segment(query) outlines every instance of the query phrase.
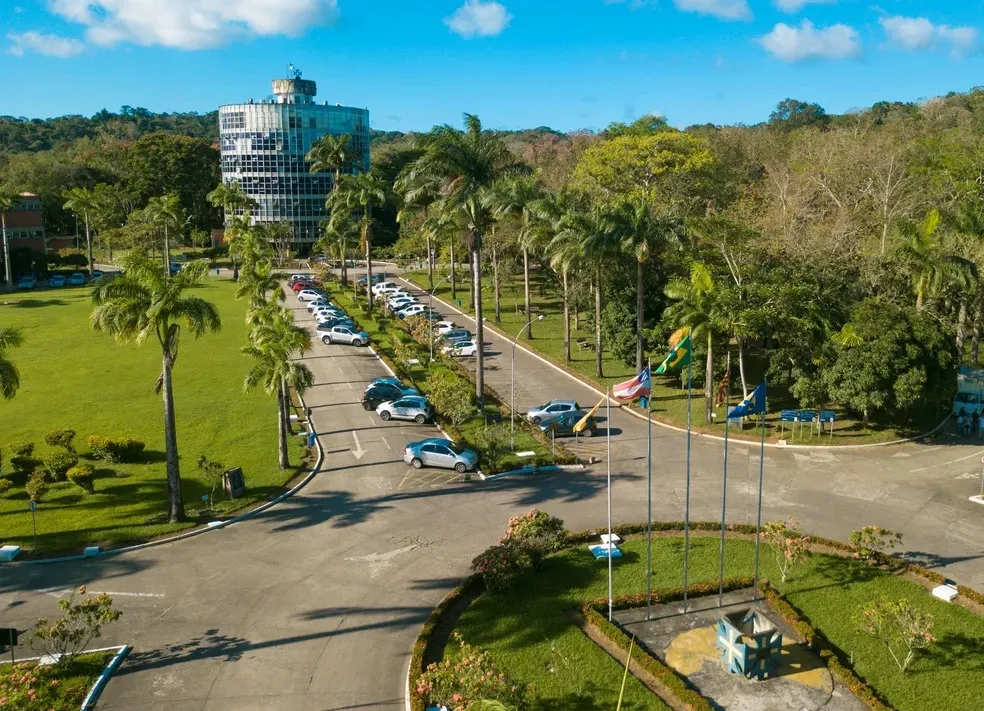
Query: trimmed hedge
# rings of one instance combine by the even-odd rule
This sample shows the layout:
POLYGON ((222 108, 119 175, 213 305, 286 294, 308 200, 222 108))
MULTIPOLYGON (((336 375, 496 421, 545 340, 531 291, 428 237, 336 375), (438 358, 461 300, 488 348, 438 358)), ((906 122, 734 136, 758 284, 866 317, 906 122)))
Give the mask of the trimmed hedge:
POLYGON ((97 458, 113 463, 122 463, 131 462, 145 449, 145 443, 129 437, 109 437, 97 435, 92 435, 87 438, 87 444, 97 458))

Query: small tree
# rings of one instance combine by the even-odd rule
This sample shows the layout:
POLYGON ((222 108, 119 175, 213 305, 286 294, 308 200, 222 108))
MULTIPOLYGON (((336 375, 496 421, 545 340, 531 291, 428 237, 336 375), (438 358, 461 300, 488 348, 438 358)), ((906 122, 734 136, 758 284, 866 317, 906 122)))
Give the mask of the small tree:
POLYGON ((45 653, 57 657, 57 664, 70 665, 78 655, 84 651, 91 641, 100 637, 103 626, 116 621, 121 617, 122 611, 112 609, 113 599, 103 592, 95 597, 86 597, 86 587, 82 586, 67 599, 59 600, 58 604, 65 616, 53 621, 43 618, 38 620, 28 639, 30 643, 40 642, 45 653), (76 602, 76 594, 82 597, 76 602))
POLYGON ((521 546, 530 557, 533 567, 538 569, 542 567, 542 561, 549 553, 559 550, 565 543, 567 535, 563 520, 536 509, 532 509, 523 515, 510 517, 507 530, 500 543, 514 542, 521 546))
POLYGON ((772 521, 765 524, 762 529, 762 533, 768 545, 772 548, 777 566, 779 570, 782 582, 786 582, 790 572, 794 566, 804 561, 809 555, 809 545, 810 539, 803 532, 794 516, 790 516, 786 521, 772 521))
POLYGON ((883 597, 881 601, 868 603, 859 608, 855 616, 855 623, 859 631, 869 635, 880 641, 885 645, 893 659, 904 674, 919 650, 930 646, 936 639, 932 633, 934 621, 933 616, 914 607, 904 598, 894 601, 883 597))
POLYGON ((427 379, 425 387, 427 393, 437 412, 446 417, 457 427, 464 423, 473 413, 471 390, 469 384, 451 372, 442 369, 427 379))
POLYGON ((54 430, 49 432, 44 435, 44 440, 47 445, 54 447, 59 447, 70 453, 76 453, 73 442, 76 432, 70 429, 64 429, 62 430, 54 430))
POLYGON ((53 480, 57 482, 65 480, 67 472, 78 463, 78 455, 70 451, 54 451, 43 458, 45 468, 53 480))
POLYGON ((884 551, 900 545, 902 541, 902 534, 877 526, 866 526, 852 532, 850 536, 850 544, 853 551, 853 557, 857 560, 861 560, 870 565, 876 565, 884 551))
POLYGON ((516 541, 506 541, 499 544, 491 546, 474 558, 471 564, 472 570, 482 575, 487 590, 492 593, 499 593, 507 589, 517 575, 531 568, 533 563, 527 550, 516 541))
POLYGON ((396 339, 394 343, 394 354, 398 362, 404 366, 409 367, 411 361, 418 360, 418 355, 417 348, 411 343, 396 339))
POLYGON ((30 476, 24 487, 29 496, 31 501, 40 503, 43 499, 49 489, 46 479, 44 471, 40 470, 35 470, 30 476))
POLYGON ((201 455, 197 461, 198 469, 201 471, 206 482, 210 486, 209 501, 209 509, 213 509, 213 502, 215 489, 222 484, 224 469, 224 465, 219 462, 209 460, 206 455, 201 455))
POLYGON ((510 437, 508 428, 502 423, 487 425, 479 432, 477 440, 479 445, 482 449, 492 469, 497 469, 500 461, 502 457, 507 450, 510 437))
POLYGON ((94 468, 91 464, 85 463, 81 463, 69 468, 66 474, 68 480, 83 490, 87 494, 94 493, 94 468))

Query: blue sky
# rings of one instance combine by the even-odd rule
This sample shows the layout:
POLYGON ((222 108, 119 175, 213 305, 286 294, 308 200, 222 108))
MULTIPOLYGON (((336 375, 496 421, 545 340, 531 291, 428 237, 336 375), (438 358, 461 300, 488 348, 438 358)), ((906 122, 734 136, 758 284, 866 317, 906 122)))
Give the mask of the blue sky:
POLYGON ((369 107, 375 129, 426 130, 436 123, 458 123, 463 111, 479 114, 487 126, 502 128, 549 126, 563 130, 592 128, 654 112, 665 115, 671 124, 759 122, 786 96, 820 103, 829 111, 840 112, 881 100, 916 100, 984 84, 984 0, 883 0, 876 5, 863 0, 361 0, 0 0, 0 74, 6 78, 0 113, 37 118, 139 105, 156 111, 210 111, 220 104, 267 97, 272 77, 284 75, 290 61, 318 83, 320 100, 369 107))

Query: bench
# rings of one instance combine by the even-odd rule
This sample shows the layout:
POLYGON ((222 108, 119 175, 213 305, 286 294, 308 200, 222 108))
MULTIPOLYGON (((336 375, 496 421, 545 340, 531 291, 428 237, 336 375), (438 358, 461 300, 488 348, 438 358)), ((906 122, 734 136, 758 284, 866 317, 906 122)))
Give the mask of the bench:
POLYGON ((586 340, 586 339, 576 339, 576 344, 580 350, 595 350, 595 344, 586 340))

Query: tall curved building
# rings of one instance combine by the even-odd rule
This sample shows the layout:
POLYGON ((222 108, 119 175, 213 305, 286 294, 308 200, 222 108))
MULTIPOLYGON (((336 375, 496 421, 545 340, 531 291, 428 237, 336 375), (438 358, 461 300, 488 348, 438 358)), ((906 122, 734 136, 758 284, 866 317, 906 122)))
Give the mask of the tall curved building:
POLYGON ((315 81, 302 79, 298 70, 292 78, 273 80, 273 97, 256 103, 252 99, 243 104, 224 105, 219 108, 221 164, 222 181, 228 184, 236 181, 260 206, 251 213, 252 224, 287 222, 292 223, 296 247, 303 249, 318 239, 321 223, 326 217, 325 198, 332 188, 331 173, 312 173, 305 157, 315 140, 326 134, 351 136, 350 148, 362 156, 362 164, 351 171, 369 171, 369 113, 367 109, 315 103, 317 89, 315 81))

